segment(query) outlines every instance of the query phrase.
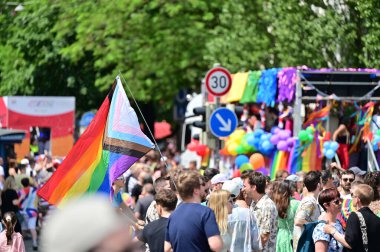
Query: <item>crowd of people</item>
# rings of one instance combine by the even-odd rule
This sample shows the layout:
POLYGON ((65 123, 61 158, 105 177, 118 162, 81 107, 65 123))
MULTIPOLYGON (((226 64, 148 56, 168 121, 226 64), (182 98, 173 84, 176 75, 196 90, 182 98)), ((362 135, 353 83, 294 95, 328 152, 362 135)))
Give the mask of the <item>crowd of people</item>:
POLYGON ((32 239, 34 249, 38 250, 38 242, 42 251, 232 251, 311 251, 380 251, 380 243, 376 239, 376 234, 380 232, 380 172, 366 172, 357 167, 344 170, 333 163, 320 171, 301 172, 289 175, 286 171, 278 172, 274 181, 260 172, 252 171, 244 171, 240 177, 232 178, 220 173, 218 169, 210 168, 198 170, 194 164, 186 168, 180 166, 174 152, 166 158, 166 165, 155 152, 151 152, 132 166, 129 170, 114 181, 112 186, 113 190, 112 204, 104 204, 104 199, 95 199, 85 198, 58 210, 37 196, 36 191, 52 174, 60 162, 47 156, 36 159, 23 159, 16 170, 10 170, 9 175, 2 184, 1 207, 3 230, 0 236, 0 251, 25 251, 22 239, 32 239))

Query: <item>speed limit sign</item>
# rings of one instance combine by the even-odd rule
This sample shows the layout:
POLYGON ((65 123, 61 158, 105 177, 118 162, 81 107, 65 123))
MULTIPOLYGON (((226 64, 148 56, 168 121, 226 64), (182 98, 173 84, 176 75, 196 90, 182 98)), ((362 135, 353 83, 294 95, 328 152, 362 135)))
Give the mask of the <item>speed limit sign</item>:
POLYGON ((226 94, 230 89, 232 84, 232 80, 229 71, 224 68, 220 67, 217 67, 212 69, 207 73, 205 83, 206 83, 206 87, 209 92, 210 93, 215 96, 222 96, 226 94))

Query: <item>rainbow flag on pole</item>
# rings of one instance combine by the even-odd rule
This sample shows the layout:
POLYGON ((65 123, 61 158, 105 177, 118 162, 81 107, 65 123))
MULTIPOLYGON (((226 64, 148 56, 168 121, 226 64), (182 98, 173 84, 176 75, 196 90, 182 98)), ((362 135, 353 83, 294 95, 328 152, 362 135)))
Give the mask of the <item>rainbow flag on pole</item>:
POLYGON ((99 109, 96 115, 86 130, 79 139, 57 170, 42 188, 38 189, 38 195, 46 200, 51 204, 58 205, 62 204, 71 197, 80 196, 84 194, 103 193, 112 195, 111 187, 113 182, 138 160, 148 152, 154 148, 154 145, 146 135, 141 131, 137 116, 130 104, 119 77, 117 77, 110 92, 99 109))

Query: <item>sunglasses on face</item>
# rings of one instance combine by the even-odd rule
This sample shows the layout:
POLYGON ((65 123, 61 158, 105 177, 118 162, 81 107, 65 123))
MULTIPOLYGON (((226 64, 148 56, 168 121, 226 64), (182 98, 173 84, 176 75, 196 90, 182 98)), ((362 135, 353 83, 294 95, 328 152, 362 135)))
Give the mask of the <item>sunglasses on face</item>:
POLYGON ((352 182, 355 180, 351 178, 344 178, 342 180, 345 182, 349 182, 347 181, 352 182))
POLYGON ((335 205, 339 205, 342 201, 342 199, 338 198, 340 199, 337 199, 331 202, 334 203, 335 205))

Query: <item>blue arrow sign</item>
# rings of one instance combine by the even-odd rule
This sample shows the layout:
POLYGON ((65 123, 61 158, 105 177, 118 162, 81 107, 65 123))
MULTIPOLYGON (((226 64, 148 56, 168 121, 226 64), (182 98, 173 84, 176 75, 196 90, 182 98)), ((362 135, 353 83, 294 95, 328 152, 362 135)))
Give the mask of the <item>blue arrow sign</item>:
POLYGON ((225 108, 217 108, 212 114, 210 118, 209 124, 212 134, 216 136, 217 137, 226 137, 228 136, 236 129, 238 122, 237 118, 235 113, 229 109, 225 108))

